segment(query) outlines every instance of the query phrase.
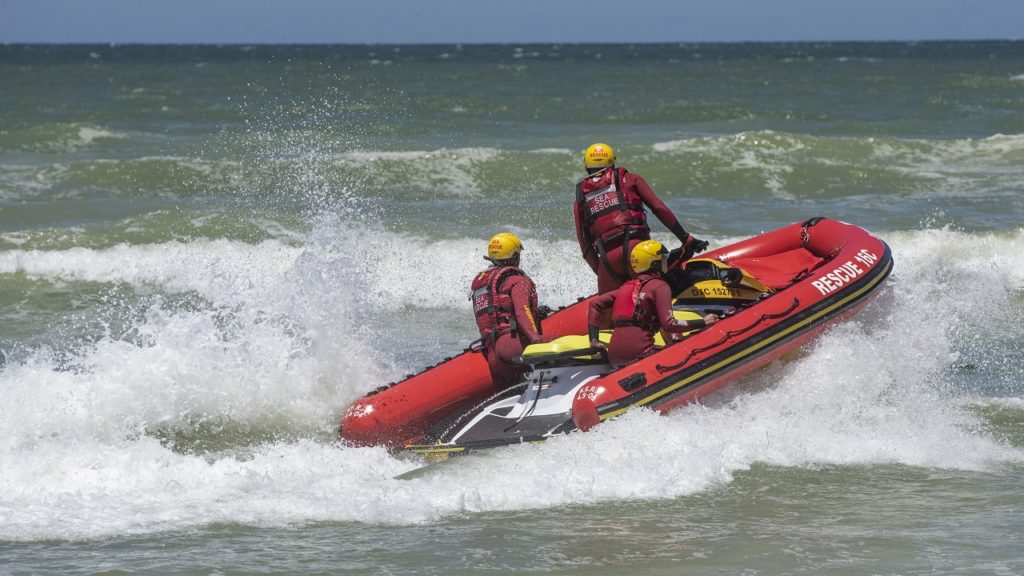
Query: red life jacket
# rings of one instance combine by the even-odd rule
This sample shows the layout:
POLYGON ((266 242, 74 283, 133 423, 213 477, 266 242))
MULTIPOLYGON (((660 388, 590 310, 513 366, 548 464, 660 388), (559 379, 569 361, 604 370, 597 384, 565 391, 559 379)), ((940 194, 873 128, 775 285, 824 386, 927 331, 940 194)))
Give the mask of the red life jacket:
POLYGON ((655 307, 653 297, 649 294, 645 294, 641 297, 646 284, 658 277, 650 274, 643 274, 628 281, 620 288, 612 307, 612 319, 616 327, 623 326, 638 326, 649 332, 653 333, 660 328, 660 324, 655 307))
POLYGON ((487 269, 476 276, 471 284, 473 307, 477 325, 485 345, 493 341, 508 330, 515 331, 514 314, 511 294, 499 291, 505 280, 513 276, 520 276, 526 279, 530 289, 529 304, 533 317, 538 319, 538 298, 534 283, 516 266, 496 266, 487 269))
POLYGON ((625 168, 611 168, 585 178, 577 184, 577 201, 589 239, 607 244, 624 236, 628 230, 630 238, 649 238, 650 231, 642 201, 632 188, 624 189, 622 179, 626 172, 625 168))

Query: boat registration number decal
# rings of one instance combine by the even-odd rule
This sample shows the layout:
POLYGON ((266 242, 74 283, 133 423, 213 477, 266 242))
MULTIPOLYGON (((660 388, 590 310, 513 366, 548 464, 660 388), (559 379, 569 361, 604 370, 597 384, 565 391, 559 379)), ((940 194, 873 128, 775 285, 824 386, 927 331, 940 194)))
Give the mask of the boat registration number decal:
POLYGON ((585 400, 595 401, 604 390, 603 386, 597 385, 587 385, 581 388, 577 394, 577 399, 580 400, 587 399, 585 400))
POLYGON ((694 297, 711 296, 739 298, 743 297, 743 292, 735 288, 723 287, 701 288, 695 286, 690 288, 690 295, 694 297))

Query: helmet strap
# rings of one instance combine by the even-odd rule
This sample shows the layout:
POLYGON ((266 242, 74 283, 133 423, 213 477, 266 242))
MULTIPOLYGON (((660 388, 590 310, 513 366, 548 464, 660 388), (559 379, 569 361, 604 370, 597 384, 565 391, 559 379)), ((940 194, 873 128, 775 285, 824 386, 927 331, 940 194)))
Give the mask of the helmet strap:
POLYGON ((495 266, 519 266, 520 260, 520 254, 516 252, 511 258, 505 259, 500 259, 492 258, 488 256, 483 256, 484 259, 490 262, 495 266))

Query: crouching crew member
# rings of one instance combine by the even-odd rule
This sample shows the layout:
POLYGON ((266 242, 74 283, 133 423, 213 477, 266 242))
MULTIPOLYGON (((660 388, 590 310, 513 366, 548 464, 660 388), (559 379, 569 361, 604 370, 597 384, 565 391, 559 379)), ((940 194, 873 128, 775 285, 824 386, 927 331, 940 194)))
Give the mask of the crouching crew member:
POLYGON ((621 367, 656 351, 654 340, 655 333, 660 330, 666 342, 672 341, 674 335, 715 323, 718 317, 713 314, 706 315, 703 320, 677 321, 672 312, 672 294, 669 285, 662 276, 667 267, 668 252, 660 242, 647 240, 634 247, 630 254, 630 265, 636 276, 624 284, 616 291, 602 294, 591 301, 588 313, 588 332, 592 346, 599 348, 606 347, 598 339, 601 314, 610 307, 614 329, 610 343, 607 348, 609 362, 616 367, 621 367))

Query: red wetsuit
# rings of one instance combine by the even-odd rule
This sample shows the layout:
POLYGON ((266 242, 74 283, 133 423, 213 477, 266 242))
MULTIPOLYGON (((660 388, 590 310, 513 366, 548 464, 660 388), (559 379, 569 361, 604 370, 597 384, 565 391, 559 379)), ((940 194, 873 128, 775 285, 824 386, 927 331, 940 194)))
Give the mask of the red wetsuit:
POLYGON ((539 330, 536 292, 533 282, 515 266, 496 266, 481 272, 474 281, 474 306, 481 335, 484 356, 488 363, 493 383, 497 388, 506 388, 518 382, 522 374, 529 370, 527 365, 511 362, 514 358, 521 355, 525 345, 545 341, 539 330))
POLYGON ((655 194, 651 188, 641 176, 630 173, 623 168, 612 168, 593 173, 580 182, 573 208, 578 241, 584 258, 598 276, 598 292, 603 293, 613 290, 630 278, 629 255, 634 246, 650 237, 650 230, 642 206, 648 207, 660 221, 684 243, 688 237, 675 215, 655 194), (588 218, 580 204, 581 195, 609 186, 615 181, 618 175, 617 183, 621 186, 622 212, 615 223, 602 225, 601 218, 616 220, 616 215, 607 214, 596 219, 592 216, 588 218), (604 257, 600 256, 603 248, 604 257))
POLYGON ((604 293, 591 301, 588 313, 588 329, 592 340, 596 337, 602 314, 611 307, 615 327, 608 349, 609 363, 618 368, 650 354, 656 350, 653 339, 655 332, 660 329, 667 343, 672 336, 705 325, 703 320, 680 323, 674 318, 671 306, 672 298, 670 286, 658 275, 643 273, 623 284, 617 291, 604 293))

